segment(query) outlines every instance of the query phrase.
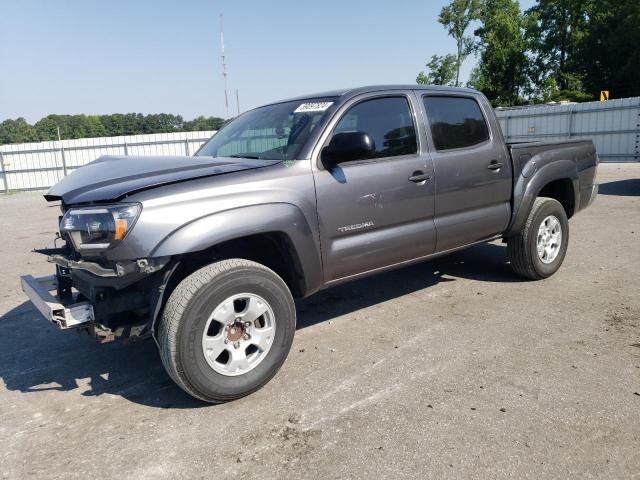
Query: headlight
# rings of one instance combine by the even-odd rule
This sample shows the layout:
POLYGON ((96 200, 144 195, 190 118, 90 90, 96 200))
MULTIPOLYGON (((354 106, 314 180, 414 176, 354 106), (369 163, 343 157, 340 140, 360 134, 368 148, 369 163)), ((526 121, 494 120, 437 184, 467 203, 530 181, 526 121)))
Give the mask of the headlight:
POLYGON ((75 249, 79 251, 95 252, 108 249, 124 238, 133 226, 141 211, 141 206, 137 204, 123 204, 114 206, 78 208, 73 208, 67 211, 61 220, 60 227, 61 234, 71 240, 75 249))

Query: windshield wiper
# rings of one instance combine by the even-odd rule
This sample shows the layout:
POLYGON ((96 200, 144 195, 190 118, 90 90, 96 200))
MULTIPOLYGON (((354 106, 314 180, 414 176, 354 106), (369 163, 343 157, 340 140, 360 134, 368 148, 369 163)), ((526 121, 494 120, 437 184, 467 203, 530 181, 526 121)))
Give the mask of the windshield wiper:
POLYGON ((230 154, 232 155, 228 155, 228 157, 232 158, 236 158, 255 159, 261 159, 263 158, 258 155, 242 154, 230 154))

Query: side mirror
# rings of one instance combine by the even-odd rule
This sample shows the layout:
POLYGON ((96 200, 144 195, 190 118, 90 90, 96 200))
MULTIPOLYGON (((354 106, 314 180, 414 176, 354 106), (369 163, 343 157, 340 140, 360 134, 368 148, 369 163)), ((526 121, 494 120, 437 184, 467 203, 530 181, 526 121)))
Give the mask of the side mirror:
POLYGON ((373 141, 367 133, 359 131, 346 132, 336 133, 332 138, 329 144, 322 150, 321 159, 325 166, 330 167, 337 165, 338 163, 368 158, 375 150, 375 145, 373 141))

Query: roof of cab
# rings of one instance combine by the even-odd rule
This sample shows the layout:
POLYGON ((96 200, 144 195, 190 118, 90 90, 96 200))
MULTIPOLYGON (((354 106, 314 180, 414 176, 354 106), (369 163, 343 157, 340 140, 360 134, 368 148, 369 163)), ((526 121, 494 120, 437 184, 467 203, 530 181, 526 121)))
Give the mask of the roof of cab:
POLYGON ((298 96, 291 98, 270 102, 264 105, 269 105, 291 101, 306 100, 334 97, 342 97, 349 98, 361 94, 379 91, 396 90, 413 90, 436 91, 461 93, 472 94, 480 94, 477 90, 461 87, 455 87, 436 85, 402 84, 393 84, 391 85, 374 85, 345 89, 341 89, 298 96))

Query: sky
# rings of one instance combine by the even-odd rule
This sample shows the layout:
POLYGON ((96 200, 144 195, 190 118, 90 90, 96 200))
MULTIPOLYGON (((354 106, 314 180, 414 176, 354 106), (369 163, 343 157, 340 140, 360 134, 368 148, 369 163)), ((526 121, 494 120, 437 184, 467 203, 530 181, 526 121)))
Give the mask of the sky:
MULTIPOLYGON (((224 13, 224 34, 231 115, 236 113, 236 88, 239 93, 241 111, 278 99, 335 89, 375 84, 412 83, 431 56, 455 52, 455 43, 436 19, 446 0, 398 0, 394 1, 326 0, 307 1, 207 0, 0 0, 0 119, 24 117, 32 123, 49 114, 172 113, 191 119, 197 116, 224 116, 224 87, 220 57, 219 14, 224 13)), ((461 77, 465 82, 476 60, 470 57, 463 66, 461 77)), ((534 0, 522 0, 523 9, 530 7, 534 0)))

